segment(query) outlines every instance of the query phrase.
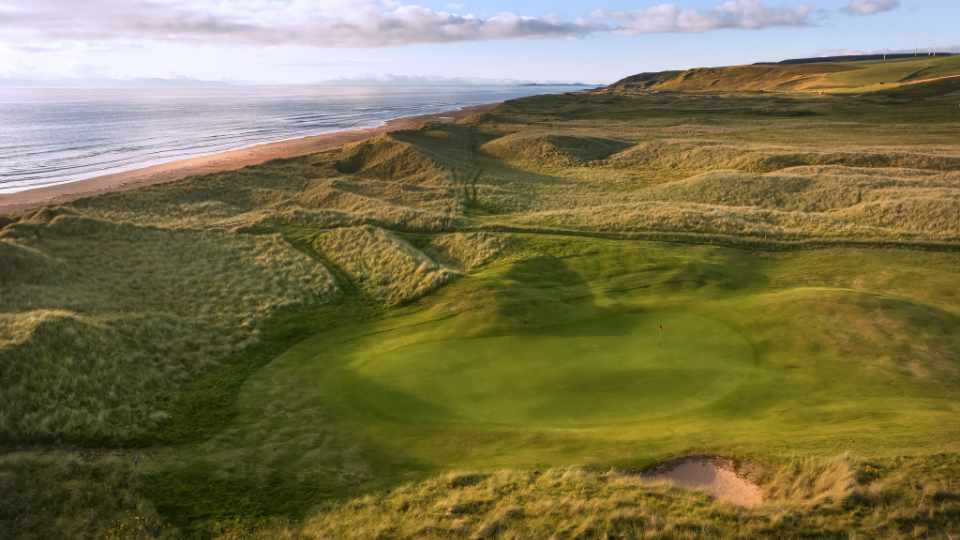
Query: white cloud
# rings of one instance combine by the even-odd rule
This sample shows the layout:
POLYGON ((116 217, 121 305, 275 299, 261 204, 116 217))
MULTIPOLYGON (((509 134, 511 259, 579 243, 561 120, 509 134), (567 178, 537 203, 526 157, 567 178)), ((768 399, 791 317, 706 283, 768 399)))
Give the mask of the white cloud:
POLYGON ((0 0, 0 36, 29 35, 38 38, 69 40, 96 40, 135 39, 163 41, 264 44, 269 45, 295 44, 323 47, 374 47, 422 43, 505 39, 527 37, 559 37, 580 36, 608 28, 595 22, 558 20, 545 17, 528 17, 507 13, 486 17, 435 10, 417 5, 388 0, 237 0, 230 2, 211 0, 89 0, 81 3, 70 0, 0 0))
POLYGON ((637 34, 650 33, 680 33, 703 32, 724 29, 760 29, 779 26, 804 26, 812 24, 813 8, 806 5, 787 7, 772 7, 759 0, 728 0, 711 9, 683 8, 675 4, 662 4, 635 11, 600 11, 599 15, 618 21, 624 31, 637 34))
MULTIPOLYGON (((315 47, 380 47, 412 44, 528 38, 573 37, 616 31, 636 34, 704 32, 725 29, 760 29, 773 27, 813 25, 816 16, 827 13, 795 0, 790 4, 769 5, 767 0, 719 0, 713 8, 686 8, 676 1, 636 10, 596 12, 591 19, 567 20, 543 16, 531 17, 509 12, 483 17, 465 12, 462 3, 450 2, 444 10, 424 7, 411 0, 0 0, 0 41, 27 47, 47 43, 119 43, 158 42, 273 45, 301 45, 315 47)), ((870 14, 897 7, 897 0, 852 0, 845 9, 851 13, 870 14)))
POLYGON ((871 15, 893 10, 900 6, 899 0, 851 0, 843 10, 849 13, 856 15, 871 15))

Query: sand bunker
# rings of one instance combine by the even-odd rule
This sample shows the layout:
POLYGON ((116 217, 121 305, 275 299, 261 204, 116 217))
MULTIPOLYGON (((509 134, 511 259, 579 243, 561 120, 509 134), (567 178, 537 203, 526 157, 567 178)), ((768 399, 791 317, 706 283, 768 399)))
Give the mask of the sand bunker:
POLYGON ((731 463, 721 459, 704 457, 692 457, 670 463, 643 475, 648 479, 655 481, 665 481, 682 488, 704 491, 714 498, 740 507, 753 508, 762 503, 762 494, 759 486, 736 473, 731 463))

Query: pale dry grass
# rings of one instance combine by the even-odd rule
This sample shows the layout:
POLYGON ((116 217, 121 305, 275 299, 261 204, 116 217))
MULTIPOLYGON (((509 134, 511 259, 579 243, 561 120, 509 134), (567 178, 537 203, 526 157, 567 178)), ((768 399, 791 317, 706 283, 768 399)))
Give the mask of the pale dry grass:
POLYGON ((450 182, 450 171, 437 157, 422 147, 399 139, 404 136, 403 132, 379 136, 374 139, 345 147, 336 163, 337 170, 343 173, 392 181, 402 178, 411 183, 440 186, 450 182))
POLYGON ((276 235, 249 236, 220 232, 171 231, 117 224, 68 213, 38 215, 4 229, 0 267, 26 256, 43 263, 21 266, 0 282, 0 422, 0 438, 14 440, 58 439, 120 439, 141 437, 164 425, 177 392, 199 374, 223 364, 258 340, 258 326, 279 309, 329 301, 336 293, 336 286, 327 268, 291 247, 276 235))
POLYGON ((786 538, 834 537, 845 531, 868 537, 916 538, 956 524, 957 484, 938 482, 932 468, 956 467, 956 461, 928 464, 921 460, 900 462, 895 473, 886 465, 869 464, 844 455, 836 458, 808 458, 765 467, 741 465, 762 482, 765 503, 750 510, 710 501, 705 495, 646 480, 640 475, 614 471, 599 472, 573 468, 541 471, 504 471, 489 473, 453 473, 352 500, 318 512, 306 520, 302 528, 289 527, 286 533, 305 538, 541 538, 568 539, 633 538, 786 538))
POLYGON ((166 538, 174 537, 175 529, 164 523, 151 503, 144 497, 136 463, 139 457, 136 452, 119 452, 96 455, 53 451, 44 453, 14 452, 0 456, 0 493, 5 494, 0 509, 0 539, 35 540, 54 538, 99 539, 116 540, 166 538))
POLYGON ((731 208, 713 205, 649 201, 630 204, 607 204, 573 210, 561 210, 532 213, 514 218, 515 223, 533 227, 541 226, 562 229, 596 230, 614 232, 648 232, 717 234, 765 239, 840 238, 882 238, 888 235, 882 229, 856 225, 825 215, 751 208, 731 208))
MULTIPOLYGON (((478 212, 484 220, 525 226, 575 228, 580 230, 714 234, 777 239, 817 238, 912 241, 953 241, 960 237, 960 149, 954 145, 884 145, 845 143, 835 148, 813 143, 733 142, 729 139, 746 127, 742 119, 723 127, 705 119, 699 127, 688 117, 679 126, 652 120, 609 124, 570 122, 498 132, 491 126, 435 125, 420 131, 396 133, 309 158, 302 158, 79 203, 78 209, 105 219, 179 228, 257 231, 287 226, 321 229, 369 225, 406 232, 449 232, 470 224, 478 212), (474 198, 466 197, 464 182, 480 172, 474 198), (677 138, 677 127, 700 134, 694 138, 677 138)), ((805 125, 854 130, 860 126, 855 122, 804 120, 805 125)), ((765 129, 776 134, 787 121, 766 121, 765 129)), ((725 101, 715 99, 708 104, 720 114, 725 101)))
POLYGON ((827 150, 814 146, 775 146, 759 144, 731 144, 715 137, 690 139, 673 139, 668 131, 665 137, 650 141, 645 141, 613 155, 606 161, 609 166, 620 168, 644 167, 665 170, 677 170, 692 173, 723 169, 734 169, 749 172, 769 172, 798 166, 838 166, 868 168, 891 168, 942 171, 960 171, 960 158, 955 147, 938 149, 938 153, 932 153, 929 148, 911 148, 906 146, 886 148, 846 146, 842 151, 827 150))
POLYGON ((480 149, 485 153, 508 162, 516 162, 530 164, 539 168, 559 168, 583 165, 606 158, 630 146, 629 143, 613 139, 569 134, 541 133, 535 131, 516 133, 495 139, 483 145, 480 149))
POLYGON ((405 303, 425 295, 453 278, 455 274, 392 233, 376 227, 365 226, 361 227, 336 229, 317 236, 314 245, 324 256, 343 271, 367 294, 377 300, 389 305, 405 303))
POLYGON ((307 214, 314 212, 336 211, 351 218, 356 222, 374 224, 401 229, 429 231, 446 229, 455 225, 460 210, 460 203, 450 187, 435 188, 409 184, 401 181, 388 182, 371 179, 354 180, 342 178, 315 181, 295 199, 296 205, 282 212, 298 211, 307 214))
POLYGON ((765 480, 767 504, 773 507, 791 508, 797 506, 813 508, 823 505, 836 505, 842 503, 854 494, 858 488, 857 479, 857 463, 847 454, 830 459, 808 458, 787 463, 767 472, 765 480))
MULTIPOLYGON (((363 168, 354 176, 346 176, 338 170, 340 152, 329 152, 320 155, 270 163, 237 171, 203 176, 132 192, 118 193, 76 202, 72 205, 82 213, 109 221, 178 229, 198 229, 247 230, 286 224, 322 227, 373 224, 402 229, 431 231, 449 228, 457 222, 461 204, 454 185, 441 174, 434 185, 419 185, 412 181, 411 170, 401 169, 406 175, 383 181, 363 168)), ((379 140, 360 144, 374 147, 409 144, 379 140)), ((414 159, 403 154, 395 159, 414 159)))
POLYGON ((831 238, 953 241, 960 237, 960 173, 888 168, 869 169, 840 166, 799 166, 768 173, 756 173, 728 170, 700 173, 683 179, 634 190, 627 193, 606 192, 594 185, 567 185, 562 189, 546 190, 532 211, 511 216, 511 220, 521 224, 608 231, 650 231, 737 235, 765 238, 831 238))
POLYGON ((424 249, 426 253, 439 262, 460 271, 469 272, 479 268, 504 254, 510 247, 510 241, 501 235, 489 234, 491 233, 456 233, 436 235, 431 238, 430 242, 424 249))

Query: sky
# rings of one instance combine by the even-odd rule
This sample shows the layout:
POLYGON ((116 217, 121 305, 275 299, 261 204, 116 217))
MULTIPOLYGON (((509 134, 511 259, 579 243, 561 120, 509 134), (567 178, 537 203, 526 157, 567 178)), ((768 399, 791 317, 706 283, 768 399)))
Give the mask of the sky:
POLYGON ((186 79, 267 84, 295 84, 344 79, 387 78, 451 78, 608 83, 638 72, 747 63, 833 54, 930 49, 960 51, 960 0, 526 0, 445 1, 441 0, 0 0, 0 80, 186 79))

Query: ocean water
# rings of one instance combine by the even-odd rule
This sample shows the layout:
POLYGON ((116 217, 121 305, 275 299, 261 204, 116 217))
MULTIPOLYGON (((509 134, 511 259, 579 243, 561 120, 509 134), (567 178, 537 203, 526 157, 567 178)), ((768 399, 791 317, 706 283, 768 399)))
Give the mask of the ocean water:
POLYGON ((445 111, 537 94, 568 92, 578 88, 542 86, 380 86, 365 87, 325 86, 297 87, 228 87, 212 89, 0 89, 0 193, 12 193, 38 187, 69 182, 247 146, 343 130, 374 127, 390 119, 445 111))

